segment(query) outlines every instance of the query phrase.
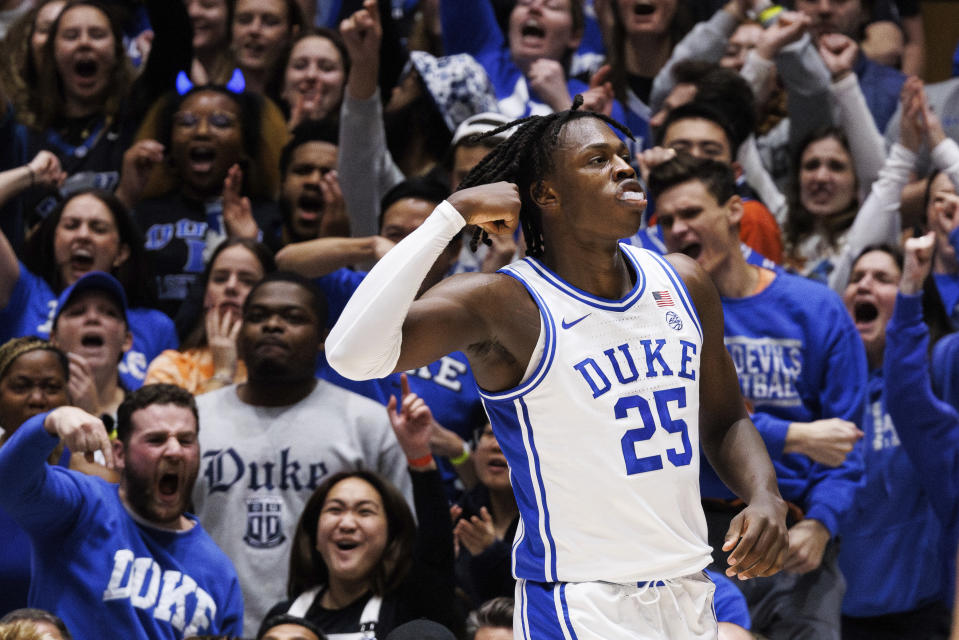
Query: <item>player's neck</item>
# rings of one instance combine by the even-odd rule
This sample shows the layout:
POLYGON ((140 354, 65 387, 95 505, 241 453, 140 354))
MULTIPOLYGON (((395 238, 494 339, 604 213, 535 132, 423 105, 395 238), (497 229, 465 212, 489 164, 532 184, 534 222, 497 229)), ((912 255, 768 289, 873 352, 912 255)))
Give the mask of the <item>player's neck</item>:
POLYGON ((581 247, 574 251, 566 251, 561 248, 555 251, 547 251, 543 257, 543 263, 569 284, 598 297, 613 300, 619 299, 628 294, 635 282, 635 275, 625 260, 617 242, 613 251, 607 249, 583 251, 581 247))

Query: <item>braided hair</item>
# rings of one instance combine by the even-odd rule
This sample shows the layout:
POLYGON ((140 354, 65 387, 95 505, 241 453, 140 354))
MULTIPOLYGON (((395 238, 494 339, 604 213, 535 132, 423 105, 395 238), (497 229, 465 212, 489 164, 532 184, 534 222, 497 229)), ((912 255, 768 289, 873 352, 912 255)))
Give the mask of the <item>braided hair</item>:
MULTIPOLYGON (((532 257, 541 257, 545 250, 542 228, 541 211, 530 195, 531 187, 539 182, 553 170, 553 154, 557 147, 560 133, 568 122, 584 117, 595 117, 605 122, 630 138, 635 139, 627 127, 602 113, 579 110, 583 103, 582 95, 576 95, 571 109, 542 116, 530 116, 506 124, 472 138, 473 142, 500 134, 514 127, 520 127, 511 136, 499 144, 472 169, 458 186, 457 190, 479 185, 502 181, 512 182, 518 186, 521 200, 520 219, 527 247, 526 254, 532 257)), ((476 226, 470 245, 474 252, 479 242, 491 244, 487 232, 476 226)))

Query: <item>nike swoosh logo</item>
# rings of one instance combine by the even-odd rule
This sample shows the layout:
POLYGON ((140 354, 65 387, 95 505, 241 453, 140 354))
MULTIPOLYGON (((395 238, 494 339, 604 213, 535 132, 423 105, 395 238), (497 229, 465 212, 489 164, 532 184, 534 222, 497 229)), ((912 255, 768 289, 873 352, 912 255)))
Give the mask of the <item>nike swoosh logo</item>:
POLYGON ((571 328, 591 315, 591 313, 589 313, 573 321, 568 323, 563 318, 561 325, 564 330, 571 328))

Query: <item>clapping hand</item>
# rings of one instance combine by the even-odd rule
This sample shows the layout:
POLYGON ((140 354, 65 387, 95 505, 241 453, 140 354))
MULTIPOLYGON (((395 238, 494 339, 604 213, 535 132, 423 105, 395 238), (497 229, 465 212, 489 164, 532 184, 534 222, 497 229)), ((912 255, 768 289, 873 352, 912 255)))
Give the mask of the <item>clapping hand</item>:
POLYGON ((243 173, 238 164, 234 164, 229 170, 225 179, 222 195, 223 219, 227 234, 231 237, 239 237, 257 240, 259 236, 259 228, 252 214, 252 208, 249 198, 242 196, 243 173))

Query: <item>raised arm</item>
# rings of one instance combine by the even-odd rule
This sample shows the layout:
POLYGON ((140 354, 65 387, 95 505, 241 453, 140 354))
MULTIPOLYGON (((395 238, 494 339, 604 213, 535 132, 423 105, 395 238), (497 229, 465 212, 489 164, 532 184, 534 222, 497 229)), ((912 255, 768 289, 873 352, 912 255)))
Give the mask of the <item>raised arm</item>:
POLYGON ((903 447, 917 468, 923 470, 920 477, 930 497, 933 508, 944 522, 952 521, 959 506, 959 486, 953 481, 943 481, 948 478, 955 479, 959 470, 959 415, 955 408, 936 397, 932 390, 928 359, 929 330, 922 318, 922 286, 930 271, 934 249, 933 234, 906 240, 903 273, 894 313, 887 327, 884 362, 895 363, 892 375, 883 376, 887 408, 902 442, 903 447))
POLYGON ((718 293, 708 276, 696 263, 684 256, 672 254, 667 258, 683 278, 693 300, 703 328, 703 345, 700 360, 700 436, 703 451, 722 481, 748 505, 730 524, 723 549, 731 552, 726 575, 737 575, 740 579, 773 575, 782 567, 787 549, 786 506, 779 493, 775 472, 761 437, 749 418, 740 390, 737 374, 723 340, 723 313, 718 293))
POLYGON ((916 163, 925 125, 922 115, 926 107, 921 81, 917 78, 911 78, 903 85, 901 96, 903 116, 899 139, 891 148, 887 159, 850 229, 845 247, 829 277, 829 287, 841 294, 845 287, 854 261, 865 246, 881 243, 896 244, 901 226, 900 208, 903 190, 916 163))
POLYGON ((516 185, 501 182, 458 191, 438 206, 422 225, 384 256, 363 281, 350 300, 326 341, 326 357, 335 370, 350 379, 371 379, 425 365, 448 353, 488 341, 492 335, 487 323, 497 307, 490 289, 493 282, 507 276, 468 274, 443 280, 414 304, 414 298, 429 269, 448 244, 468 222, 495 232, 511 232, 517 226, 520 204, 516 185))
POLYGON ((342 22, 340 28, 352 62, 340 114, 340 122, 338 168, 339 182, 350 218, 351 233, 355 236, 371 236, 379 232, 377 222, 381 197, 393 186, 403 180, 404 176, 395 163, 387 147, 380 96, 377 86, 380 50, 383 32, 376 0, 365 0, 363 8, 342 22))
MULTIPOLYGON (((29 163, 0 173, 0 206, 16 195, 34 185, 52 187, 59 186, 65 177, 57 157, 48 151, 40 151, 29 163)), ((20 266, 14 249, 9 239, 0 231, 0 309, 6 308, 20 275, 20 266)))
POLYGON ((93 452, 101 450, 109 468, 113 468, 113 452, 102 421, 76 407, 60 407, 50 412, 37 415, 25 422, 0 449, 0 484, 4 489, 0 494, 0 505, 26 529, 48 532, 55 526, 68 526, 79 504, 83 499, 83 489, 63 470, 50 468, 45 461, 61 440, 74 454, 85 453, 91 461, 93 452))
POLYGON ((680 61, 690 59, 701 60, 709 62, 718 62, 726 50, 727 41, 745 18, 745 12, 750 2, 741 0, 730 0, 721 9, 717 10, 709 20, 697 23, 689 33, 673 48, 670 58, 657 74, 654 80, 650 95, 650 106, 654 112, 658 110, 675 85, 671 70, 680 61))
POLYGON ((483 63, 486 58, 494 56, 508 46, 504 34, 497 24, 492 2, 488 0, 440 0, 440 13, 442 29, 443 43, 447 55, 459 53, 469 53, 483 63))

